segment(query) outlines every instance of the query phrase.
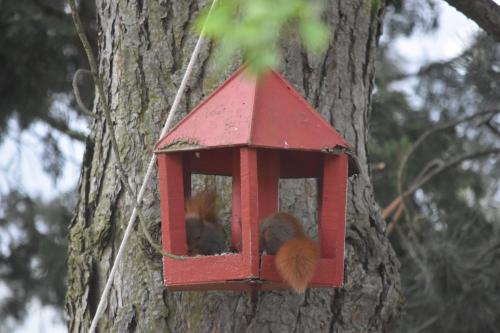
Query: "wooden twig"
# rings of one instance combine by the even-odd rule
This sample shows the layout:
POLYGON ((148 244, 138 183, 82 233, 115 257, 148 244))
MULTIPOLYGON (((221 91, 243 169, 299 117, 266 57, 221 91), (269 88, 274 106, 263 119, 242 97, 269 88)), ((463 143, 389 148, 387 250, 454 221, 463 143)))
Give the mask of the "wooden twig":
POLYGON ((500 138, 500 130, 493 124, 493 120, 491 117, 486 124, 487 127, 492 133, 500 138))
POLYGON ((60 119, 58 119, 50 115, 46 114, 45 115, 41 115, 39 119, 47 124, 53 128, 63 133, 71 138, 79 141, 84 142, 86 138, 86 134, 76 130, 70 128, 66 122, 60 119))
POLYGON ((397 178, 397 188, 401 195, 402 191, 403 181, 403 174, 410 156, 414 153, 419 146, 430 136, 439 132, 456 126, 461 123, 470 121, 478 117, 500 113, 500 109, 495 109, 476 113, 471 115, 460 117, 450 121, 443 124, 438 125, 430 129, 425 132, 419 137, 408 151, 403 157, 398 169, 397 178))
MULTIPOLYGON (((470 121, 479 117, 489 115, 493 116, 494 115, 500 113, 500 109, 494 109, 492 110, 488 110, 457 118, 445 123, 436 126, 423 133, 414 143, 403 157, 398 169, 397 176, 397 189, 399 194, 397 198, 392 201, 383 212, 383 216, 385 220, 401 203, 403 205, 403 209, 406 209, 405 198, 409 195, 407 190, 405 193, 403 190, 403 175, 408 161, 410 157, 423 142, 432 135, 444 130, 454 127, 461 123, 470 121)), ((433 162, 427 164, 416 179, 424 178, 425 175, 433 165, 433 162)))
POLYGON ((404 196, 407 196, 413 193, 425 184, 432 178, 448 169, 453 167, 464 161, 483 157, 494 154, 500 154, 500 147, 494 147, 470 153, 466 153, 455 157, 451 159, 444 163, 439 167, 430 172, 420 180, 410 186, 408 190, 404 192, 404 196))
POLYGON ((401 202, 401 196, 397 196, 384 210, 383 209, 382 216, 384 220, 388 218, 395 209, 398 208, 401 202))
POLYGON ((390 232, 395 228, 398 221, 400 217, 403 212, 403 206, 400 202, 396 211, 391 221, 386 230, 386 233, 388 234, 392 233, 390 232))
POLYGON ((407 73, 398 73, 387 77, 384 79, 390 82, 404 80, 409 78, 425 76, 435 72, 435 70, 439 70, 447 67, 448 66, 456 64, 470 56, 472 52, 469 48, 460 54, 450 59, 443 61, 437 61, 421 67, 418 71, 407 73))
POLYGON ((467 153, 460 155, 441 163, 440 166, 429 172, 416 181, 405 191, 388 205, 386 209, 384 209, 383 214, 384 219, 387 219, 391 212, 397 209, 394 217, 398 216, 398 218, 393 218, 390 228, 388 227, 387 233, 390 233, 394 228, 401 214, 400 210, 405 208, 404 203, 404 199, 413 193, 424 185, 434 177, 466 160, 475 159, 494 154, 500 154, 500 147, 494 147, 470 153, 467 153))

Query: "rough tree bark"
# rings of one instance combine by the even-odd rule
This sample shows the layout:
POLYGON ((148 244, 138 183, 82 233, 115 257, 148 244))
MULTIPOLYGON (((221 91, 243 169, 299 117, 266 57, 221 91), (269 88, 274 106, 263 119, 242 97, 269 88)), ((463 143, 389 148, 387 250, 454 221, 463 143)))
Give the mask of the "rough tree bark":
MULTIPOLYGON (((288 291, 260 293, 257 305, 253 308, 245 294, 234 292, 169 292, 163 287, 161 265, 157 255, 146 245, 140 232, 136 232, 132 237, 113 284, 106 311, 98 326, 99 332, 379 332, 390 331, 397 320, 400 304, 400 286, 397 260, 385 235, 385 227, 374 199, 368 172, 366 147, 374 69, 374 60, 384 7, 374 11, 369 0, 330 0, 326 2, 325 18, 332 30, 333 37, 327 51, 321 56, 308 56, 294 37, 287 38, 281 72, 355 147, 363 173, 350 181, 344 288, 328 290, 310 290, 302 296, 288 291)), ((202 6, 198 1, 96 0, 97 9, 100 71, 103 75, 114 119, 121 152, 128 174, 135 182, 140 183, 155 142, 170 106, 185 65, 196 40, 189 28, 202 6)), ((70 332, 87 332, 89 325, 131 211, 131 203, 119 180, 110 148, 109 137, 103 121, 96 121, 92 127, 83 161, 80 183, 80 201, 70 229, 68 288, 66 304, 70 332)), ((218 74, 213 69, 213 48, 209 43, 201 52, 181 107, 184 114, 215 88, 238 64, 218 74)), ((285 196, 297 198, 286 202, 286 208, 305 216, 315 216, 309 180, 284 183, 285 196)), ((159 222, 159 206, 156 178, 151 183, 145 199, 145 214, 153 229, 159 222)))

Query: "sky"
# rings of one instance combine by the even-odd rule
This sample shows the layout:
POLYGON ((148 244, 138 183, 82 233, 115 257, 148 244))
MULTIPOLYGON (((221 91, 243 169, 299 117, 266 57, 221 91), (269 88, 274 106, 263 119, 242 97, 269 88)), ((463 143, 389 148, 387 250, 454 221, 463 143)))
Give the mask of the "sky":
MULTIPOLYGON (((11 123, 12 135, 10 135, 0 147, 0 168, 11 168, 7 169, 16 175, 17 181, 23 184, 29 194, 39 196, 47 200, 62 192, 74 188, 77 184, 80 173, 80 164, 82 159, 84 147, 82 143, 73 141, 64 136, 60 136, 62 150, 68 159, 65 165, 61 179, 55 184, 44 172, 39 164, 39 158, 44 155, 37 138, 51 129, 40 123, 34 125, 29 131, 16 135, 15 123, 11 123), (16 164, 9 167, 4 164, 12 155, 17 160, 16 164), (17 150, 18 143, 24 144, 29 149, 17 150)), ((435 33, 423 35, 416 35, 409 38, 401 38, 393 44, 393 51, 401 56, 408 71, 413 71, 421 65, 432 61, 448 59, 457 55, 467 46, 473 36, 478 30, 477 25, 441 0, 438 4, 441 8, 441 26, 435 33)), ((29 311, 30 315, 25 322, 12 333, 22 333, 26 332, 35 333, 49 332, 57 333, 66 331, 64 324, 56 319, 53 309, 41 306, 36 302, 31 302, 29 311)), ((0 195, 6 191, 9 183, 5 175, 0 174, 0 195)), ((85 122, 81 121, 71 122, 81 130, 86 131, 85 122)), ((0 285, 0 297, 4 292, 0 285)), ((495 1, 500 4, 500 0, 495 1)))
POLYGON ((438 3, 441 9, 440 27, 436 32, 429 34, 416 34, 409 38, 401 38, 392 44, 393 49, 406 63, 408 71, 412 72, 418 69, 421 64, 436 61, 449 59, 459 55, 464 48, 468 46, 472 37, 479 29, 476 23, 466 17, 443 1, 438 3))
MULTIPOLYGON (((71 139, 66 136, 53 131, 49 126, 41 122, 36 122, 26 131, 20 131, 15 121, 11 120, 8 125, 8 135, 0 147, 0 155, 3 157, 0 160, 0 169, 6 173, 0 173, 0 194, 6 193, 12 182, 25 189, 28 194, 32 196, 38 196, 44 199, 49 200, 59 193, 67 191, 74 188, 78 181, 84 148, 83 143, 71 139), (48 131, 55 135, 59 143, 66 160, 61 178, 55 183, 43 170, 40 161, 43 157, 44 152, 40 140, 48 131)), ((85 122, 76 118, 69 120, 73 128, 84 132, 88 132, 85 122)))

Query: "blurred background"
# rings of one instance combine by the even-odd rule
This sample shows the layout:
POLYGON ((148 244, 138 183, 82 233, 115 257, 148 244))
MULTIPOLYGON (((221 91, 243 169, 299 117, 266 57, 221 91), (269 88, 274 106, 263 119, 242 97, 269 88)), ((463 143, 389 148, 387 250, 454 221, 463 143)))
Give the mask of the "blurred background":
MULTIPOLYGON (((369 145, 372 178, 377 199, 388 223, 388 234, 401 263, 400 270, 405 300, 400 332, 500 332, 500 165, 499 161, 500 131, 500 45, 488 36, 474 23, 442 0, 392 0, 389 5, 380 42, 370 127, 371 138, 369 145), (398 197, 405 192, 404 206, 398 197)), ((59 0, 0 1, 0 332, 64 332, 65 267, 67 231, 77 199, 76 194, 87 129, 92 120, 76 103, 73 93, 73 76, 77 69, 88 67, 65 1, 59 0)), ((92 44, 96 43, 93 2, 80 2, 80 12, 92 44)), ((84 71, 76 79, 83 103, 91 108, 93 101, 93 86, 88 75, 84 71)))

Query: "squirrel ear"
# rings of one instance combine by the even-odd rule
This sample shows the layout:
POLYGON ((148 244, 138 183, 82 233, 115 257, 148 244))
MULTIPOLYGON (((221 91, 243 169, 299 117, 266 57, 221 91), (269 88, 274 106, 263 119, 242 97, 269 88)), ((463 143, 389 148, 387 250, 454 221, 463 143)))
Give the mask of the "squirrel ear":
POLYGON ((214 191, 206 191, 206 190, 198 193, 186 201, 185 208, 185 213, 193 213, 198 214, 201 219, 211 222, 215 222, 217 218, 216 215, 216 195, 214 191))

